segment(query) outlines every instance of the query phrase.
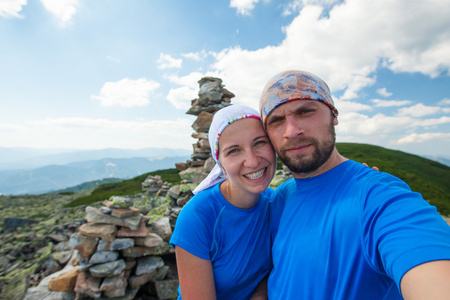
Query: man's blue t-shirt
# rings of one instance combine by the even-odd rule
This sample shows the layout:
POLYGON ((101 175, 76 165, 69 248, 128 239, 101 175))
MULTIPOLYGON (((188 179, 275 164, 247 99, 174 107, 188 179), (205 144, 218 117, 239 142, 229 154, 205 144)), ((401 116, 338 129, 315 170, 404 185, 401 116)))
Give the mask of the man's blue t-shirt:
POLYGON ((269 299, 402 299, 399 288, 402 276, 410 269, 420 264, 435 260, 450 259, 450 228, 433 206, 429 205, 420 194, 414 192, 400 179, 382 172, 378 172, 353 161, 346 161, 329 171, 316 177, 298 180, 292 179, 277 188, 271 208, 271 223, 274 240, 272 250, 274 268, 269 277, 268 285, 269 299))
POLYGON ((255 288, 270 271, 272 267, 270 248, 269 202, 275 191, 269 188, 261 194, 259 202, 253 207, 249 209, 240 209, 227 202, 219 190, 219 183, 212 187, 197 194, 184 206, 177 219, 175 229, 170 241, 171 246, 178 246, 198 257, 204 259, 211 260, 214 276, 217 299, 249 299, 253 294, 255 288))

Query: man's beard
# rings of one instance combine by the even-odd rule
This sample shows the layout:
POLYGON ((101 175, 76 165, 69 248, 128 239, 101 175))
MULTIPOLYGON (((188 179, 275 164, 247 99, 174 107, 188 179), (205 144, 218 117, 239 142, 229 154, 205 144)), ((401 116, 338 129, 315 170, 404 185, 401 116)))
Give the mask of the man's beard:
POLYGON ((322 145, 320 145, 318 140, 314 138, 301 138, 291 143, 284 145, 280 150, 279 156, 282 162, 294 173, 307 173, 312 172, 316 170, 326 162, 330 157, 334 149, 335 145, 335 130, 333 124, 331 123, 328 131, 329 135, 322 145), (286 153, 287 149, 294 147, 298 144, 304 145, 306 143, 310 143, 315 149, 310 158, 306 158, 301 154, 293 156, 287 156, 286 153))

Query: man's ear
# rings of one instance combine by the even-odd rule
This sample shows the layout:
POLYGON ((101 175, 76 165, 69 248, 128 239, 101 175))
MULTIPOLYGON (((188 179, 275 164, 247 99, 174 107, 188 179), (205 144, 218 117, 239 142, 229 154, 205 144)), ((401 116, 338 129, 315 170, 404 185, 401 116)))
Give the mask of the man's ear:
POLYGON ((333 117, 333 122, 334 126, 338 125, 338 121, 337 117, 333 117))

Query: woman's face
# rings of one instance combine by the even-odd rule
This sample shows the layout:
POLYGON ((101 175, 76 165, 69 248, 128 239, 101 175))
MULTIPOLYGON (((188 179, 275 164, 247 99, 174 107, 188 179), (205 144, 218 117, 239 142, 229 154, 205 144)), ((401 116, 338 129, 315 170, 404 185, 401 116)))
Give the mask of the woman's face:
POLYGON ((235 195, 241 194, 243 196, 250 194, 258 194, 264 191, 269 185, 273 177, 276 170, 276 160, 274 151, 270 142, 259 120, 252 118, 246 118, 234 122, 225 128, 219 138, 219 161, 224 172, 228 177, 231 182, 231 186, 235 195))

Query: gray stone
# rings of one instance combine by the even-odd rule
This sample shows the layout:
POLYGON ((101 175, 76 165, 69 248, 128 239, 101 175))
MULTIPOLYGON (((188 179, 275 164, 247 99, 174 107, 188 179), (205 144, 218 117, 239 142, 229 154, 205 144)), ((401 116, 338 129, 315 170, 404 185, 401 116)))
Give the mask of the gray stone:
MULTIPOLYGON (((182 172, 178 173, 182 180, 186 180, 193 183, 199 184, 207 175, 206 175, 202 173, 203 169, 203 167, 191 167, 182 172)), ((209 158, 209 154, 208 156, 204 158, 206 159, 209 158)))
POLYGON ((121 250, 135 246, 134 245, 134 239, 130 238, 117 238, 111 242, 104 240, 101 239, 98 244, 97 249, 99 251, 114 251, 121 250))
POLYGON ((71 300, 75 299, 75 294, 73 291, 69 292, 53 292, 48 290, 47 287, 41 287, 37 286, 39 287, 33 287, 28 289, 24 298, 24 300, 71 300))
POLYGON ((109 277, 104 279, 100 287, 100 291, 106 292, 108 291, 112 291, 118 289, 119 289, 124 292, 123 293, 122 295, 117 295, 113 297, 125 296, 125 290, 127 286, 127 280, 123 277, 125 276, 118 276, 116 277, 109 277))
POLYGON ((96 251, 90 258, 89 263, 92 264, 97 264, 109 262, 117 260, 119 253, 115 251, 96 251))
POLYGON ((163 240, 160 236, 154 233, 148 233, 146 237, 140 238, 135 238, 135 244, 136 246, 155 247, 162 245, 164 241, 163 240))
POLYGON ((175 199, 177 199, 179 197, 180 193, 180 186, 178 185, 174 185, 176 186, 171 187, 168 192, 169 196, 175 199))
POLYGON ((137 288, 126 289, 126 292, 124 296, 120 297, 116 297, 112 298, 104 297, 99 298, 99 300, 131 300, 135 299, 135 297, 138 291, 140 286, 135 287, 137 288))
POLYGON ((154 283, 157 295, 160 300, 172 299, 176 299, 178 296, 178 287, 179 283, 178 280, 165 280, 163 281, 155 281, 154 283))
POLYGON ((203 111, 202 111, 192 125, 192 127, 195 131, 200 132, 208 132, 210 126, 212 121, 213 115, 213 114, 203 111))
POLYGON ((158 269, 156 273, 153 278, 153 281, 159 281, 163 280, 168 273, 170 267, 165 265, 165 266, 162 267, 158 269))
POLYGON ((70 247, 79 251, 81 255, 86 256, 90 256, 93 252, 94 254, 97 245, 98 239, 98 238, 91 237, 83 235, 77 232, 72 235, 69 241, 69 245, 70 247))
POLYGON ((111 224, 129 228, 135 230, 138 228, 140 220, 143 217, 140 215, 124 218, 118 218, 108 215, 101 213, 99 209, 87 205, 86 210, 86 220, 89 222, 105 224, 111 224))
POLYGON ((51 254, 52 258, 56 260, 59 264, 64 265, 68 262, 72 255, 73 251, 73 250, 71 251, 66 251, 54 252, 51 254))
POLYGON ((203 167, 203 172, 206 173, 210 173, 216 164, 213 158, 211 157, 209 157, 205 162, 204 166, 203 167))
POLYGON ((100 207, 99 211, 100 209, 100 213, 101 212, 104 214, 111 214, 111 213, 113 209, 112 207, 108 207, 102 206, 104 207, 100 207))
POLYGON ((126 265, 124 260, 120 259, 112 262, 109 262, 97 265, 94 266, 89 269, 92 276, 97 277, 112 277, 117 276, 125 269, 126 265))
POLYGON ((112 207, 117 208, 127 208, 133 206, 133 202, 130 198, 121 196, 111 196, 109 200, 110 201, 113 203, 112 207))
POLYGON ((168 242, 170 240, 172 233, 172 229, 170 223, 170 221, 168 217, 162 217, 156 221, 152 222, 149 224, 149 228, 151 232, 156 234, 162 238, 163 240, 168 242))
POLYGON ((164 262, 162 258, 158 256, 148 256, 146 257, 142 257, 138 259, 135 274, 139 276, 147 273, 151 273, 164 266, 164 262))
POLYGON ((3 222, 3 230, 5 230, 14 229, 19 227, 28 226, 28 225, 38 223, 38 221, 29 219, 17 218, 5 218, 3 222))
POLYGON ((168 243, 163 243, 162 245, 155 247, 133 247, 122 250, 121 252, 123 256, 131 258, 132 257, 139 257, 153 255, 165 255, 170 253, 171 247, 168 243))
POLYGON ((152 280, 153 276, 156 271, 155 271, 152 273, 146 273, 142 275, 139 276, 135 275, 130 276, 128 282, 131 288, 137 288, 145 284, 151 280, 152 280))
POLYGON ((74 290, 77 293, 89 296, 90 297, 95 299, 100 298, 101 294, 99 290, 102 279, 91 276, 86 272, 80 272, 77 278, 77 279, 74 290))

